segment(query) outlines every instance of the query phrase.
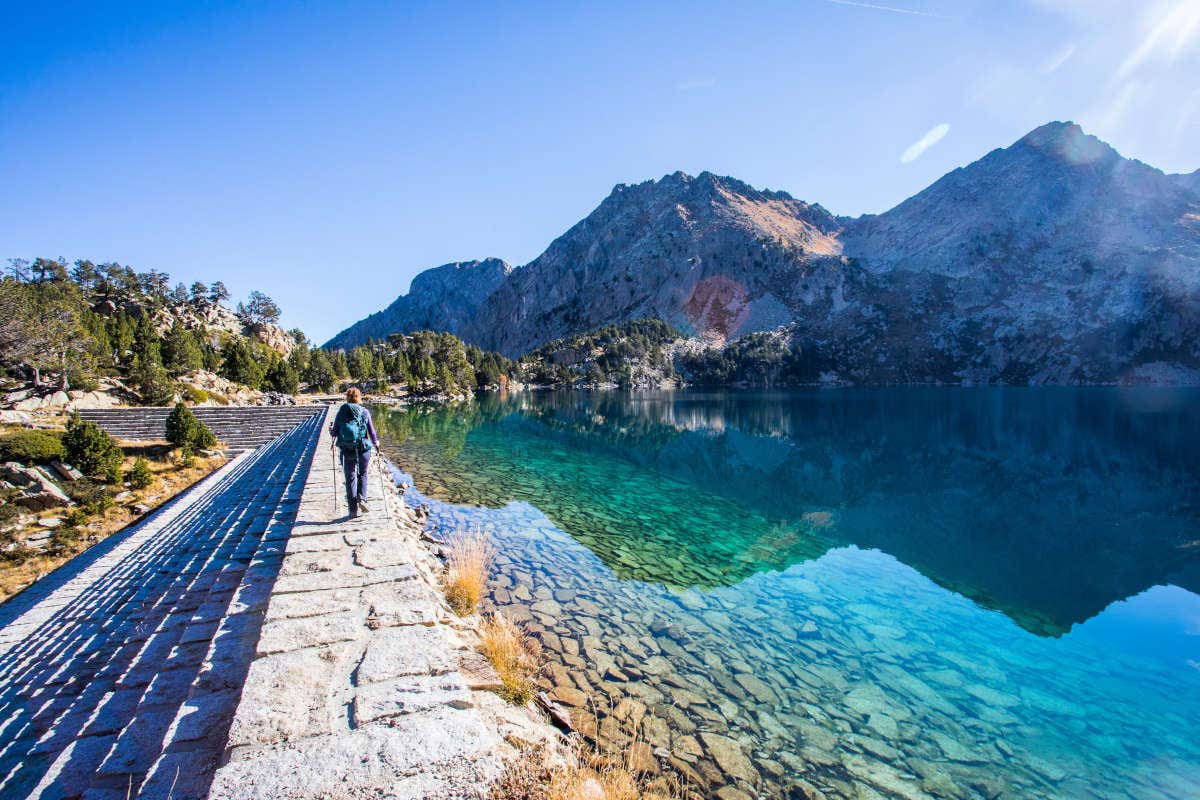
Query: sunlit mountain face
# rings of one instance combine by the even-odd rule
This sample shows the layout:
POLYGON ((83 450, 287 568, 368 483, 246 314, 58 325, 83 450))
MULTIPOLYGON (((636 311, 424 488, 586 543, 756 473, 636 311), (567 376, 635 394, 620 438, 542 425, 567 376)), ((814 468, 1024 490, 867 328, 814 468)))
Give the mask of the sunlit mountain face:
POLYGON ((1170 175, 1122 154, 1073 123, 1053 122, 946 175, 884 214, 837 217, 813 200, 756 188, 727 175, 675 173, 641 183, 617 186, 589 215, 558 237, 532 262, 512 269, 495 259, 437 267, 417 277, 409 294, 339 334, 330 344, 343 347, 425 327, 449 330, 472 343, 517 357, 547 342, 613 324, 654 317, 711 342, 784 327, 816 376, 853 384, 1127 384, 1200 385, 1200 196, 1195 175, 1170 175))

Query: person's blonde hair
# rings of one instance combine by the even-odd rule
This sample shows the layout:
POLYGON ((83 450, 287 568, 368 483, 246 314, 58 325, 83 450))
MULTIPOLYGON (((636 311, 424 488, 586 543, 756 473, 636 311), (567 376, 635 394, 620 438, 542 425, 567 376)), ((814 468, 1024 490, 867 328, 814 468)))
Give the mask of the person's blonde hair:
POLYGON ((362 398, 362 393, 360 389, 356 387, 352 387, 346 391, 346 398, 349 403, 358 403, 362 398))

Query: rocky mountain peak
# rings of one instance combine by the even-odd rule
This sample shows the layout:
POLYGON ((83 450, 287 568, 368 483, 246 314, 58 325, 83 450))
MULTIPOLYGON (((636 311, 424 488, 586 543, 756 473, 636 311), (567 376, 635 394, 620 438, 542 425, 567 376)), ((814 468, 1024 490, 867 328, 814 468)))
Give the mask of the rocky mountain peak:
POLYGON ((486 348, 517 356, 551 340, 637 319, 658 318, 686 333, 715 341, 785 326, 821 373, 852 381, 1066 383, 1140 380, 1139 374, 1200 375, 1200 173, 1170 175, 1121 154, 1071 121, 1049 123, 941 179, 883 214, 837 219, 819 205, 709 172, 667 174, 656 180, 617 185, 601 204, 527 265, 510 271, 497 260, 445 265, 414 281, 410 293, 333 341, 345 345, 419 326, 448 330, 486 348))
POLYGON ((1085 133, 1081 126, 1073 122, 1059 122, 1055 121, 1044 125, 1032 131, 1017 142, 1013 148, 1031 148, 1040 152, 1049 157, 1078 165, 1119 161, 1123 159, 1115 149, 1095 136, 1085 133))
POLYGON ((372 339, 385 339, 389 333, 409 333, 417 330, 430 329, 460 334, 478 310, 481 303, 509 278, 514 268, 502 259, 491 257, 478 260, 452 262, 423 271, 412 279, 408 293, 400 296, 384 310, 371 315, 339 333, 324 346, 335 348, 349 348, 372 339))

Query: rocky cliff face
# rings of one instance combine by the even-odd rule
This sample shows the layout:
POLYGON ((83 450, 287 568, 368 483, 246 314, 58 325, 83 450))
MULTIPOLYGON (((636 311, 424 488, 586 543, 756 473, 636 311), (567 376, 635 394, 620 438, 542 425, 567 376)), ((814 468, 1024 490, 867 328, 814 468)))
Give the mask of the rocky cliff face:
MULTIPOLYGON (((153 325, 160 335, 165 335, 178 320, 186 330, 201 331, 215 346, 219 346, 223 336, 233 335, 256 339, 286 359, 297 343, 290 333, 275 325, 268 323, 247 323, 222 304, 211 302, 196 303, 187 302, 169 304, 154 311, 152 317, 153 325)), ((106 301, 95 309, 106 314, 116 313, 117 305, 111 301, 106 301)), ((123 309, 135 315, 144 314, 144 309, 128 303, 123 309)))
POLYGON ((1073 124, 1052 123, 967 167, 956 170, 887 213, 854 220, 843 237, 844 251, 863 274, 864 286, 835 322, 799 323, 831 354, 830 363, 854 379, 1061 383, 1137 380, 1136 372, 1145 365, 1200 367, 1195 334, 1200 327, 1200 199, 1187 187, 1143 163, 1126 159, 1073 124), (858 359, 843 345, 854 342, 858 359))
POLYGON ((678 173, 633 186, 621 185, 590 215, 550 245, 543 255, 517 271, 486 301, 465 336, 489 348, 514 356, 550 339, 638 318, 659 318, 689 333, 722 338, 790 322, 795 292, 812 261, 837 257, 841 223, 821 207, 800 202, 781 192, 760 192, 737 180, 704 173, 696 177, 678 173))
POLYGON ((547 341, 623 321, 656 316, 693 335, 716 341, 785 325, 830 378, 855 382, 1004 382, 1009 383, 1200 382, 1200 173, 1169 175, 1121 155, 1072 123, 1051 123, 959 170, 884 214, 853 219, 835 217, 820 206, 707 173, 692 177, 679 173, 633 186, 619 185, 601 205, 529 264, 457 292, 457 280, 442 286, 444 266, 418 276, 411 293, 333 340, 343 346, 415 325, 444 328, 486 348, 517 356, 547 341), (423 277, 430 276, 430 291, 416 291, 423 277))
POLYGON ((499 288, 514 269, 501 259, 488 258, 481 260, 450 263, 421 272, 413 280, 408 293, 399 297, 387 308, 360 321, 339 333, 325 346, 336 348, 349 348, 372 339, 385 339, 389 333, 406 333, 426 329, 450 332, 460 336, 485 299, 499 288))

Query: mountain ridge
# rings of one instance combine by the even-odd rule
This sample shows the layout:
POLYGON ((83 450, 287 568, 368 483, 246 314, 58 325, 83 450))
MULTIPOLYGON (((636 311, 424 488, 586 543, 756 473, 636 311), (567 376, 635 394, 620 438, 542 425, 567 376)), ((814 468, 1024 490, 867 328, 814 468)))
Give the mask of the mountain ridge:
POLYGON ((693 177, 680 172, 635 184, 618 184, 595 210, 556 239, 532 262, 473 283, 467 270, 435 283, 436 291, 415 292, 423 272, 394 304, 334 337, 330 345, 345 347, 387 334, 436 326, 480 346, 516 356, 556 338, 634 319, 659 318, 691 335, 718 343, 749 332, 790 326, 794 336, 841 380, 852 382, 994 382, 1077 383, 1122 381, 1144 367, 1200 376, 1200 172, 1173 176, 1129 158, 1072 122, 1052 122, 953 171, 886 212, 854 218, 835 216, 820 205, 705 171, 693 177))

